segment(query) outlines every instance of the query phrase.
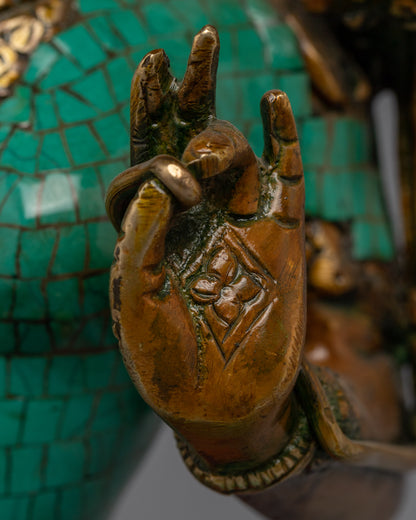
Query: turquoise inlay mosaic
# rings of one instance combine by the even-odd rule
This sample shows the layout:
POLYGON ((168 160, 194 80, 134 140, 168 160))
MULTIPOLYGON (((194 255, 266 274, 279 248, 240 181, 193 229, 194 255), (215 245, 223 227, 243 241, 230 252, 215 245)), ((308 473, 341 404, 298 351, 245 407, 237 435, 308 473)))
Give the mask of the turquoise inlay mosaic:
POLYGON ((219 29, 221 44, 217 102, 218 117, 230 120, 248 136, 257 154, 262 153, 263 141, 259 105, 263 92, 276 87, 288 91, 296 117, 301 140, 306 182, 306 208, 308 215, 349 223, 351 227, 354 257, 391 259, 393 250, 382 202, 378 176, 373 167, 370 131, 366 123, 353 116, 347 117, 335 113, 324 118, 313 113, 310 85, 293 32, 263 0, 172 0, 158 1, 78 0, 79 16, 71 27, 39 46, 31 57, 21 84, 0 107, 0 242, 3 252, 0 258, 0 351, 4 356, 0 363, 0 520, 92 520, 104 518, 101 511, 112 491, 115 468, 122 458, 121 448, 128 452, 137 424, 145 439, 149 434, 143 405, 129 381, 112 336, 108 305, 108 269, 112 261, 115 232, 106 220, 103 203, 105 189, 113 177, 128 165, 129 88, 133 71, 146 52, 163 46, 171 59, 174 74, 181 77, 185 70, 193 34, 208 22, 219 29))

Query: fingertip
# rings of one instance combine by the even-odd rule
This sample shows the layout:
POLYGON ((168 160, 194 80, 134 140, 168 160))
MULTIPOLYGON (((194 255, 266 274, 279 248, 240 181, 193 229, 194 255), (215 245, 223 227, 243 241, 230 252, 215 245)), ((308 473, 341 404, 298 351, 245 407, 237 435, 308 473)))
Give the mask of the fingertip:
POLYGON ((293 113, 289 99, 286 93, 280 90, 271 90, 264 94, 260 103, 265 133, 267 131, 275 138, 279 140, 289 141, 293 141, 297 140, 297 136, 296 125, 293 113))

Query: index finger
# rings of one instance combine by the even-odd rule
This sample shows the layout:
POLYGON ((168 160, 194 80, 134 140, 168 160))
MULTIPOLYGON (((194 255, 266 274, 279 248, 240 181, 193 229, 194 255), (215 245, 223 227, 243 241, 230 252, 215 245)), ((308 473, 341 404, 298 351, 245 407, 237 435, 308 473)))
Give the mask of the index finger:
POLYGON ((185 119, 189 120, 197 117, 215 115, 215 102, 216 76, 218 64, 219 50, 220 46, 218 33, 213 26, 207 25, 195 36, 189 58, 186 72, 181 86, 178 93, 179 105, 179 110, 181 114, 185 119))

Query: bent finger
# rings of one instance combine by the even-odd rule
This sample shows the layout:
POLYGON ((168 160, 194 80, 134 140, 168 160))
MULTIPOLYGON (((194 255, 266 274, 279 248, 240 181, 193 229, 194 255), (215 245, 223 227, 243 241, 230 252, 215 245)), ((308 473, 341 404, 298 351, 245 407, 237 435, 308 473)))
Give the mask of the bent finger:
POLYGON ((179 160, 167 155, 160 155, 148 161, 134 166, 126 170, 116 177, 111 183, 108 189, 106 199, 106 207, 107 213, 113 225, 119 233, 121 229, 121 224, 125 213, 132 199, 141 185, 147 180, 154 176, 161 181, 185 208, 189 208, 199 203, 202 197, 201 188, 198 182, 179 160))

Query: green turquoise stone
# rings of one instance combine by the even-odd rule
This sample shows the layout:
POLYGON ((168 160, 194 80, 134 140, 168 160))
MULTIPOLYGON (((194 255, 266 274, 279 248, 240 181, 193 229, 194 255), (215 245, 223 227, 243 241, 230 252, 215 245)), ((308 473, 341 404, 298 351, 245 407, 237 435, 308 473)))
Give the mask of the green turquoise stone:
POLYGON ((3 495, 6 491, 6 474, 8 463, 8 453, 4 448, 0 448, 0 494, 3 495))
MULTIPOLYGON (((0 317, 3 319, 8 318, 12 311, 13 305, 13 299, 16 285, 15 281, 5 278, 0 285, 0 298, 3 303, 0 307, 0 317)), ((2 323, 2 329, 5 333, 5 339, 10 338, 14 344, 14 339, 13 324, 7 323, 2 323)), ((7 346, 2 347, 7 351, 9 350, 7 346)), ((0 344, 1 346, 3 342, 2 341, 0 344)))
POLYGON ((96 111, 88 104, 82 101, 76 96, 75 96, 70 93, 58 89, 56 92, 56 101, 61 118, 64 123, 72 123, 88 119, 92 119, 96 114, 96 111))
POLYGON ((14 95, 6 100, 1 104, 0 117, 0 123, 12 123, 10 122, 22 123, 31 120, 31 99, 32 91, 28 87, 18 86, 15 90, 14 95))
POLYGON ((291 29, 286 25, 275 25, 270 27, 266 27, 265 35, 266 43, 266 59, 271 61, 272 68, 275 69, 284 71, 293 70, 304 70, 304 67, 297 41, 291 29))
POLYGON ((46 486, 59 486, 78 483, 83 478, 83 469, 86 457, 85 448, 82 442, 74 441, 64 441, 60 442, 55 442, 49 445, 48 452, 48 464, 46 468, 45 482, 46 486))
POLYGON ((104 472, 110 469, 112 460, 112 446, 117 442, 118 436, 117 432, 108 432, 104 435, 96 435, 92 436, 89 446, 89 472, 92 474, 96 474, 104 472))
MULTIPOLYGON (((304 167, 319 167, 324 166, 326 160, 328 144, 327 135, 327 123, 325 119, 315 117, 306 119, 298 130, 299 132, 302 143, 302 159, 304 167)), ((310 187, 307 192, 311 191, 312 187, 310 187)))
MULTIPOLYGON (((203 9, 200 4, 192 0, 175 0, 174 5, 175 13, 181 13, 181 17, 184 22, 190 27, 194 30, 194 28, 199 27, 201 28, 206 25, 210 23, 210 17, 203 9)), ((221 48, 223 48, 223 41, 221 38, 221 48)))
MULTIPOLYGON (((3 339, 0 343, 0 354, 4 354, 9 353, 15 350, 16 346, 14 325, 12 323, 4 322, 0 322, 0 337, 3 339)), ((6 306, 3 306, 3 312, 0 311, 0 318, 4 318, 7 310, 6 306)), ((2 290, 4 288, 0 286, 0 297, 3 301, 6 291, 2 290)), ((12 293, 12 290, 10 290, 10 297, 12 293)))
POLYGON ((108 75, 111 79, 111 86, 110 88, 114 96, 117 103, 129 101, 130 91, 130 82, 123 82, 118 78, 128 77, 132 75, 131 69, 128 63, 124 57, 121 57, 110 60, 107 64, 106 67, 108 75))
POLYGON ((101 274, 87 278, 83 283, 84 293, 85 294, 84 301, 84 306, 85 310, 90 309, 95 309, 95 311, 105 310, 105 302, 108 297, 108 286, 110 282, 109 274, 107 272, 102 274, 101 274))
POLYGON ((33 354, 37 354, 51 351, 51 339, 49 334, 43 323, 30 323, 32 322, 25 323, 23 322, 19 324, 19 339, 20 349, 22 353, 33 354))
POLYGON ((305 210, 309 216, 315 216, 319 214, 319 210, 320 206, 318 194, 319 193, 318 184, 317 186, 319 176, 315 170, 305 169, 304 173, 305 181, 305 210))
POLYGON ((63 489, 59 506, 59 516, 60 520, 70 520, 82 518, 85 511, 83 505, 82 495, 80 487, 69 487, 63 489))
POLYGON ((105 11, 111 9, 118 9, 119 5, 116 0, 78 0, 80 13, 90 13, 98 11, 105 11))
POLYGON ((80 217, 83 221, 88 219, 105 218, 106 216, 105 207, 103 203, 104 197, 104 190, 100 183, 100 179, 98 173, 92 168, 82 170, 79 174, 75 173, 72 175, 73 182, 79 186, 78 204, 80 217))
MULTIPOLYGON (((51 260, 50 256, 50 252, 54 247, 57 235, 57 231, 54 229, 47 228, 40 230, 23 231, 21 235, 19 260, 20 274, 23 278, 39 278, 46 277, 51 260)), ((1 242, 1 227, 0 229, 0 244, 1 242)))
POLYGON ((40 205, 41 224, 66 223, 76 222, 76 201, 73 192, 76 187, 71 182, 69 177, 62 173, 52 173, 46 176, 43 187, 40 205))
MULTIPOLYGON (((99 40, 104 48, 109 51, 120 51, 124 50, 125 46, 124 42, 120 38, 117 34, 113 27, 111 23, 111 17, 103 16, 98 16, 87 21, 90 28, 91 26, 92 32, 95 36, 95 39, 99 40)), ((100 91, 95 89, 96 94, 100 95, 100 91)))
POLYGON ((310 116, 311 112, 312 112, 311 101, 310 85, 308 77, 305 72, 297 72, 289 75, 285 74, 279 77, 278 88, 286 92, 289 98, 295 118, 304 118, 310 116))
POLYGON ((55 38, 54 42, 63 54, 77 61, 83 69, 87 70, 99 64, 105 60, 106 54, 88 31, 83 25, 77 25, 67 30, 55 38))
POLYGON ((238 70, 244 70, 257 71, 263 69, 263 64, 264 54, 263 44, 258 34, 255 30, 250 28, 251 29, 238 31, 238 70))
POLYGON ((59 274, 80 272, 85 268, 86 254, 86 249, 87 245, 85 233, 85 226, 83 225, 70 226, 62 227, 59 231, 59 236, 58 245, 55 256, 52 269, 52 274, 59 274))
POLYGON ((244 119, 255 119, 258 123, 260 115, 260 101, 263 93, 276 87, 276 79, 270 74, 259 74, 252 76, 241 78, 239 82, 239 87, 241 90, 241 98, 242 102, 241 109, 244 119))
POLYGON ((6 393, 6 384, 7 372, 6 359, 4 358, 0 358, 0 397, 4 397, 6 393))
POLYGON ((155 35, 174 34, 178 32, 183 32, 185 28, 180 16, 175 16, 166 4, 159 2, 151 2, 153 3, 142 6, 142 11, 146 19, 148 29, 150 34, 155 35))
POLYGON ((117 395, 113 395, 108 393, 102 397, 97 408, 95 416, 92 425, 92 431, 97 432, 104 431, 107 429, 114 430, 114 425, 120 423, 123 417, 122 411, 120 408, 119 400, 117 395))
POLYGON ((69 320, 81 316, 81 312, 79 296, 79 281, 75 278, 70 278, 68 279, 60 279, 48 282, 46 290, 49 307, 49 312, 53 315, 55 319, 62 320, 69 320))
POLYGON ((21 224, 23 222, 25 227, 34 227, 36 222, 37 212, 37 203, 41 186, 41 182, 37 179, 26 177, 21 178, 11 174, 7 178, 5 182, 0 185, 0 192, 3 196, 2 207, 0 213, 0 223, 13 226, 21 224))
MULTIPOLYGON (((86 388, 90 390, 98 390, 109 385, 112 377, 112 372, 116 363, 118 362, 118 354, 114 351, 107 351, 109 352, 100 353, 92 357, 88 357, 85 361, 86 388)), ((112 421, 109 417, 106 423, 116 425, 121 421, 112 421)), ((111 396, 111 393, 106 395, 111 396)))
POLYGON ((209 14, 209 23, 215 25, 220 31, 222 27, 236 26, 242 24, 248 20, 246 12, 242 3, 238 0, 228 0, 224 2, 208 2, 207 7, 209 14))
POLYGON ((65 408, 62 423, 60 434, 61 439, 82 438, 91 418, 95 398, 93 394, 86 394, 73 397, 68 400, 65 408))
POLYGON ((31 397, 43 395, 44 391, 47 358, 39 357, 17 357, 10 360, 10 385, 8 389, 9 393, 15 396, 26 396, 31 397))
POLYGON ((84 362, 83 358, 75 355, 72 356, 56 357, 51 361, 51 367, 49 371, 47 386, 47 394, 53 396, 66 396, 70 390, 72 395, 75 395, 84 393, 86 388, 85 377, 84 362))
POLYGON ((127 168, 128 168, 128 160, 124 158, 124 161, 109 162, 105 164, 98 166, 97 170, 98 170, 101 182, 103 186, 105 191, 108 189, 109 185, 114 178, 118 172, 121 172, 127 168))
POLYGON ((59 229, 59 235, 58 244, 52 267, 52 273, 56 275, 70 273, 80 272, 84 269, 86 260, 86 246, 87 248, 85 225, 66 226, 59 229))
POLYGON ((84 125, 75 126, 65 129, 65 135, 70 151, 73 160, 76 165, 82 165, 106 159, 106 155, 91 130, 87 125, 83 124, 84 125))
POLYGON ((36 162, 38 143, 38 138, 34 136, 31 132, 23 130, 15 130, 8 143, 8 145, 1 155, 1 162, 2 166, 9 166, 20 172, 31 174, 36 171, 36 162))
POLYGON ((352 216, 351 205, 353 194, 353 187, 351 182, 351 176, 350 172, 339 172, 335 173, 331 172, 324 173, 323 192, 324 216, 329 220, 338 220, 342 221, 347 219, 352 216))
POLYGON ((28 516, 29 502, 29 498, 22 496, 24 497, 12 498, 0 498, 0 509, 2 516, 2 520, 27 520, 28 516))
POLYGON ((88 265, 90 269, 100 269, 108 267, 108 259, 113 257, 113 253, 116 236, 115 230, 109 222, 94 223, 96 222, 87 224, 89 242, 90 246, 89 265, 88 265))
POLYGON ((258 156, 261 156, 263 151, 264 146, 263 131, 263 126, 260 124, 256 124, 251 126, 248 136, 252 147, 255 152, 258 156))
POLYGON ((105 147, 110 157, 114 158, 118 158, 126 153, 126 144, 129 140, 129 133, 123 123, 119 115, 114 114, 98 120, 93 124, 96 131, 100 136, 105 147))
POLYGON ((53 98, 50 94, 39 94, 34 97, 35 113, 36 113, 34 131, 54 129, 58 127, 58 122, 54 105, 53 98))
POLYGON ((146 44, 148 40, 147 33, 138 18, 129 10, 118 9, 111 14, 111 22, 118 34, 122 36, 125 41, 126 46, 134 46, 146 44))
POLYGON ((40 82, 40 87, 44 90, 59 86, 79 78, 83 75, 83 71, 81 67, 75 64, 68 58, 64 56, 60 56, 54 63, 40 82))
POLYGON ((42 288, 41 280, 16 280, 16 299, 13 311, 13 318, 16 320, 28 319, 28 318, 40 320, 45 318, 46 304, 42 288))
MULTIPOLYGON (((1 419, 0 438, 0 446, 11 446, 16 444, 19 440, 18 434, 20 432, 24 409, 24 401, 16 399, 12 400, 6 400, 2 399, 0 402, 0 415, 1 419)), ((0 511, 2 511, 1 506, 0 511)))
POLYGON ((12 469, 11 488, 11 493, 26 493, 35 492, 40 489, 41 483, 43 460, 43 448, 40 446, 31 446, 29 447, 24 447, 14 448, 11 452, 11 465, 12 469))
POLYGON ((25 444, 46 443, 54 441, 57 437, 58 423, 61 417, 64 404, 62 400, 45 399, 41 400, 32 400, 28 405, 26 413, 26 418, 25 427, 23 433, 23 441, 25 444))
MULTIPOLYGON (((80 80, 71 85, 71 92, 73 92, 80 98, 85 99, 84 103, 94 108, 94 113, 106 112, 113 109, 115 101, 110 93, 110 89, 112 85, 111 80, 107 81, 102 70, 96 70, 91 72, 80 80)), ((117 84, 117 76, 112 76, 117 84)))
POLYGON ((0 251, 2 252, 0 258, 0 275, 12 276, 16 275, 16 264, 17 252, 19 245, 20 230, 14 229, 9 229, 0 227, 0 251))
POLYGON ((35 497, 32 515, 32 520, 38 520, 53 519, 55 514, 58 498, 57 493, 51 491, 51 492, 40 493, 35 497))
POLYGON ((24 80, 29 83, 34 83, 49 74, 52 67, 59 59, 59 53, 50 45, 42 42, 32 55, 30 59, 28 67, 24 75, 24 80))

